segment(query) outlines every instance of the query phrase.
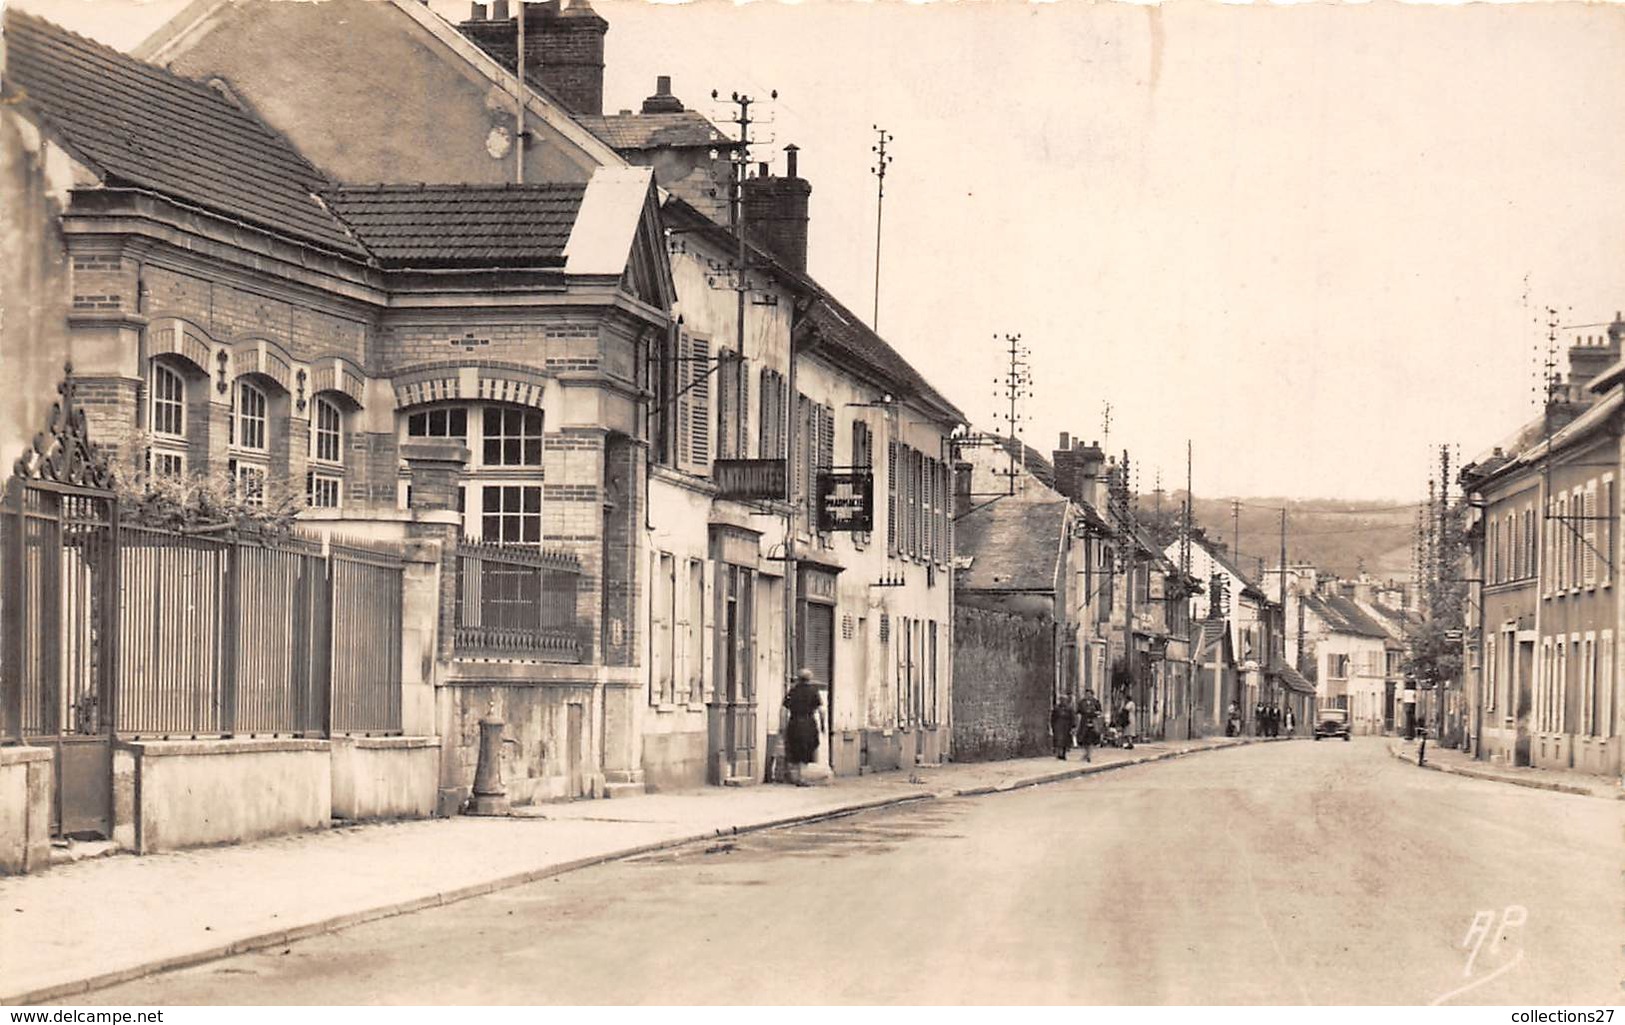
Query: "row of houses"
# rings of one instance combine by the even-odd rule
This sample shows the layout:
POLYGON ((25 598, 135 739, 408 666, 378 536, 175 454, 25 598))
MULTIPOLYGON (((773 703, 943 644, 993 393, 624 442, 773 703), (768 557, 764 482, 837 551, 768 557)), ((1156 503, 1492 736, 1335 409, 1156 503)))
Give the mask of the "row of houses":
POLYGON ((1602 335, 1576 337, 1567 352, 1568 374, 1550 380, 1542 413, 1461 470, 1460 483, 1467 502, 1465 578, 1472 588, 1464 634, 1465 673, 1448 710, 1474 756, 1499 763, 1574 770, 1617 778, 1621 771, 1622 705, 1618 638, 1625 627, 1616 581, 1621 551, 1619 481, 1625 478, 1621 409, 1625 406, 1625 365, 1620 362, 1625 323, 1618 314, 1602 335))
MULTIPOLYGON (((741 148, 677 97, 664 76, 638 111, 601 109, 606 22, 584 1, 477 5, 456 25, 414 0, 344 0, 316 5, 198 0, 128 56, 13 9, 6 12, 3 135, 7 247, 0 446, 21 453, 51 413, 64 358, 72 360, 72 410, 19 469, 10 492, 18 538, 37 492, 61 526, 72 497, 107 481, 62 477, 50 452, 90 439, 125 482, 217 477, 246 503, 297 502, 301 535, 391 558, 406 582, 395 622, 398 710, 372 731, 417 739, 412 771, 434 785, 395 812, 453 812, 471 799, 483 722, 500 721, 506 798, 519 802, 773 778, 785 684, 804 666, 824 690, 829 714, 821 756, 838 775, 937 761, 947 755, 953 705, 953 436, 962 413, 808 272, 810 189, 792 145, 772 164, 746 165, 741 148)), ((280 752, 316 764, 310 748, 265 749, 282 726, 251 738, 198 714, 132 734, 123 712, 75 717, 55 675, 0 731, 54 755, 53 830, 118 833, 121 764, 129 752, 259 753, 236 783, 245 791, 300 792, 264 760, 280 752), (70 739, 102 741, 81 771, 63 771, 70 739)), ((293 812, 270 806, 229 838, 273 830, 293 812)), ((86 687, 130 687, 131 666, 108 663, 100 682, 86 687)), ((7 571, 52 577, 21 548, 7 571)), ((336 742, 335 730, 291 728, 304 741, 336 742)), ((198 837, 147 823, 170 846, 198 837)))

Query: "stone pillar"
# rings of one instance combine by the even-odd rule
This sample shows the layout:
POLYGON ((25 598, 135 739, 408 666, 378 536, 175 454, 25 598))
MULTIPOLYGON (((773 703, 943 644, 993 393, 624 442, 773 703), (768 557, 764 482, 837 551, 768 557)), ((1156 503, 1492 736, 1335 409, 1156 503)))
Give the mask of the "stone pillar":
MULTIPOLYGON (((455 440, 414 440, 401 445, 400 456, 406 460, 411 477, 413 521, 408 524, 408 552, 419 560, 437 548, 438 559, 432 564, 418 561, 415 569, 409 564, 408 591, 403 592, 403 613, 418 612, 411 621, 413 632, 409 635, 403 618, 403 644, 417 651, 417 663, 426 668, 451 659, 456 599, 456 548, 461 524, 456 510, 459 478, 471 453, 455 440)), ((460 755, 454 690, 433 688, 432 678, 429 682, 432 721, 440 722, 441 753, 436 815, 456 815, 466 793, 458 770, 460 755)), ((403 703, 403 727, 406 707, 403 703)))
POLYGON ((435 734, 434 669, 438 646, 443 540, 419 539, 406 542, 404 554, 405 562, 402 585, 402 731, 406 736, 431 736, 435 734))

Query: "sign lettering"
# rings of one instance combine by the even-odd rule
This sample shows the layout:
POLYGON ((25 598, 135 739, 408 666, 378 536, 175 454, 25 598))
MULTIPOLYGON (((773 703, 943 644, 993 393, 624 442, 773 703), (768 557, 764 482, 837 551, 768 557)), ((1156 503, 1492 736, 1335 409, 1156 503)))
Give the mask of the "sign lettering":
POLYGON ((820 471, 817 480, 817 529, 821 532, 868 532, 873 530, 873 473, 869 471, 838 472, 820 471))
POLYGON ((713 462, 712 477, 721 498, 746 501, 767 500, 784 500, 787 492, 786 459, 720 459, 713 462))

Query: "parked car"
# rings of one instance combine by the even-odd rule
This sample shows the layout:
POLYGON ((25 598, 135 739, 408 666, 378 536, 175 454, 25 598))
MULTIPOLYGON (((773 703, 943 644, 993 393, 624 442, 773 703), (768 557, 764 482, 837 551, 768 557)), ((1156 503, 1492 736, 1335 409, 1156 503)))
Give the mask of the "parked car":
POLYGON ((1314 739, 1317 741, 1325 737, 1341 736, 1347 742, 1350 738, 1350 729, 1348 713, 1344 708, 1326 708, 1319 711, 1314 732, 1314 739))

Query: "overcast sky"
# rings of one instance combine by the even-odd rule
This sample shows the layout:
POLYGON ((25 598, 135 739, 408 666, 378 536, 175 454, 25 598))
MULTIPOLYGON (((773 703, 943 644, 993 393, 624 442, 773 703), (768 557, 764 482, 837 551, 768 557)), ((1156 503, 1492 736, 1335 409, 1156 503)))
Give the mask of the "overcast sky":
MULTIPOLYGON (((1104 402, 1112 403, 1111 449, 1129 448, 1148 490, 1159 467, 1167 484, 1183 484, 1185 440, 1194 438, 1198 494, 1415 500, 1441 441, 1471 457, 1528 418, 1542 306, 1559 306, 1565 325, 1604 322, 1625 303, 1625 9, 1611 4, 1242 7, 1182 2, 1155 7, 1107 3, 935 5, 837 2, 657 5, 630 0, 594 0, 609 23, 605 109, 636 108, 663 73, 681 99, 721 118, 709 91, 779 92, 766 159, 793 141, 812 187, 811 272, 858 313, 872 310, 875 210, 872 124, 896 135, 886 190, 880 331, 981 427, 995 427, 1001 334, 1021 332, 1035 377, 1027 441, 1046 453, 1063 429, 1098 439, 1104 402)), ((22 0, 22 6, 126 49, 182 5, 173 0, 22 0)), ((467 4, 435 0, 451 19, 467 17, 467 4)))

